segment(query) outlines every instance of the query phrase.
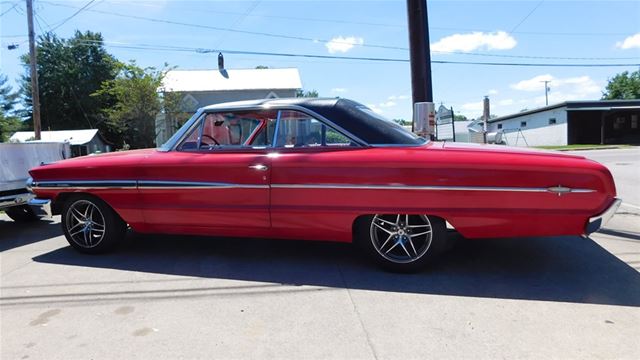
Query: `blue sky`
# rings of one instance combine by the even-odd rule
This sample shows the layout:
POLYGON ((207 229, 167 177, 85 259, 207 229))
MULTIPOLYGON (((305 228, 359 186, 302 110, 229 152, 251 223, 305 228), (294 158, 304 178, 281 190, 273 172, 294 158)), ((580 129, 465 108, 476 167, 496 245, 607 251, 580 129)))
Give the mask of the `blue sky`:
MULTIPOLYGON (((55 30, 62 37, 69 37, 76 29, 98 31, 103 34, 109 51, 121 60, 136 60, 139 65, 161 67, 165 62, 183 69, 211 69, 217 66, 216 54, 204 54, 193 51, 168 51, 157 48, 170 47, 198 48, 381 58, 408 59, 408 36, 406 24, 406 1, 185 1, 172 0, 140 1, 95 0, 87 8, 55 30), (99 11, 236 30, 232 32, 110 15, 99 11), (243 33, 237 31, 268 33, 306 39, 295 39, 243 33), (138 47, 151 44, 154 49, 129 49, 121 46, 138 47)), ((433 60, 451 61, 574 64, 640 64, 640 1, 431 1, 428 5, 433 60)), ((619 72, 638 70, 640 66, 604 67, 528 67, 433 64, 434 100, 470 117, 481 115, 482 96, 490 95, 493 113, 501 115, 545 105, 543 80, 551 80, 550 103, 571 100, 600 98, 607 79, 619 72)), ((252 68, 258 65, 273 67, 297 67, 300 71, 304 89, 315 89, 323 96, 341 96, 359 101, 390 118, 411 118, 411 89, 409 63, 274 57, 225 53, 226 68, 252 68)), ((27 51, 25 3, 21 0, 0 2, 1 71, 15 82, 23 71, 18 57, 27 51), (8 51, 6 46, 19 43, 19 49, 8 51)), ((34 0, 38 21, 37 34, 55 27, 90 1, 34 0)))

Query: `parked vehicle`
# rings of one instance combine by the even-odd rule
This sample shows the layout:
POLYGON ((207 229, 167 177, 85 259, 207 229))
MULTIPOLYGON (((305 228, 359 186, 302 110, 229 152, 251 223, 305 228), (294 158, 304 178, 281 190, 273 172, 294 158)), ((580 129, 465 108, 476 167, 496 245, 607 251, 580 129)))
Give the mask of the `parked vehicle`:
POLYGON ((432 260, 447 243, 446 221, 467 238, 585 235, 597 230, 613 213, 619 204, 611 174, 604 166, 579 156, 498 146, 432 142, 418 137, 360 104, 346 99, 274 99, 220 104, 202 108, 165 144, 157 149, 147 149, 77 158, 34 168, 29 185, 39 199, 51 199, 54 212, 62 214, 62 226, 69 243, 80 252, 97 253, 109 250, 124 237, 128 225, 139 233, 164 233, 357 242, 376 261, 387 268, 400 271, 415 271, 432 260))
POLYGON ((34 195, 27 190, 25 183, 29 176, 28 170, 33 167, 45 163, 57 161, 65 158, 69 152, 69 145, 63 143, 32 142, 28 143, 0 143, 0 210, 4 210, 11 219, 18 222, 24 222, 39 219, 34 207, 45 205, 45 202, 34 200, 34 195))

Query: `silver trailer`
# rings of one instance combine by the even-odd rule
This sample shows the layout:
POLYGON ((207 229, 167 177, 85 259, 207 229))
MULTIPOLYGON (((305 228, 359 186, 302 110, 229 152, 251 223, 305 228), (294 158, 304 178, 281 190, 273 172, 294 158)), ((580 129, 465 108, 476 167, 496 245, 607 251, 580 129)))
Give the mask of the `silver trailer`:
POLYGON ((35 200, 33 195, 26 189, 26 182, 29 177, 28 170, 43 163, 49 163, 68 158, 70 154, 69 143, 35 142, 28 143, 0 143, 0 210, 5 211, 7 215, 15 221, 21 222, 34 220, 38 218, 36 207, 47 206, 45 203, 35 200))

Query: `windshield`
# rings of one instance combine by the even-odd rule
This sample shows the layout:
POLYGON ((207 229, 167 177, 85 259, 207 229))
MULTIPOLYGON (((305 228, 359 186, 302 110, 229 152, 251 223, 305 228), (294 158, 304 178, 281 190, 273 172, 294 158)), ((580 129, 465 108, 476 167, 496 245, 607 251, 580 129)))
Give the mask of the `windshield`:
POLYGON ((178 141, 183 137, 188 130, 192 127, 194 123, 200 116, 202 111, 198 110, 190 119, 186 121, 182 127, 161 146, 157 149, 160 151, 170 151, 176 143, 178 141))

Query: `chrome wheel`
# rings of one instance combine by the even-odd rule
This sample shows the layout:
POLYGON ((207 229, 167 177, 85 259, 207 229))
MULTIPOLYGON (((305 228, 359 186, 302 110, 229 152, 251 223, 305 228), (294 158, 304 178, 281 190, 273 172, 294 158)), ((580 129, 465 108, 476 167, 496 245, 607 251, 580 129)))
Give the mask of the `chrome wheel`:
POLYGON ((433 235, 433 229, 428 217, 424 215, 392 214, 394 215, 375 215, 371 221, 370 228, 370 239, 374 248, 380 256, 389 261, 394 263, 405 264, 414 262, 423 257, 427 252, 431 246, 433 235))
POLYGON ((106 232, 105 219, 97 205, 87 200, 78 200, 69 206, 67 210, 65 224, 66 230, 68 237, 79 246, 83 248, 92 248, 100 244, 104 237, 106 232))

